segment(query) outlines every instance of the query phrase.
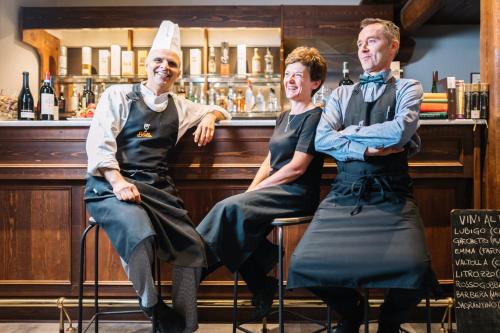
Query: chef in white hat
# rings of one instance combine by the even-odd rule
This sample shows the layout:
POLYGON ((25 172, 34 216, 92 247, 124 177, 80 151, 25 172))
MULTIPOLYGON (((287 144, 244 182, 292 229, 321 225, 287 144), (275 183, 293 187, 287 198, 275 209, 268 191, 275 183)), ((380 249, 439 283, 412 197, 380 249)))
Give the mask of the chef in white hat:
POLYGON ((167 158, 171 150, 188 129, 195 126, 194 141, 198 146, 204 146, 212 140, 216 121, 230 118, 229 113, 221 107, 201 105, 178 96, 170 90, 181 71, 180 34, 178 24, 163 20, 146 61, 147 80, 141 83, 116 85, 109 87, 100 98, 87 138, 88 172, 85 196, 88 211, 105 231, 121 258, 123 266, 139 297, 140 306, 149 318, 156 312, 157 326, 160 332, 192 332, 197 329, 196 296, 201 267, 207 265, 202 241, 195 230, 181 199, 177 195, 177 191, 168 171, 167 158), (158 295, 154 285, 152 270, 155 254, 172 265, 172 294, 173 308, 166 305, 158 295))

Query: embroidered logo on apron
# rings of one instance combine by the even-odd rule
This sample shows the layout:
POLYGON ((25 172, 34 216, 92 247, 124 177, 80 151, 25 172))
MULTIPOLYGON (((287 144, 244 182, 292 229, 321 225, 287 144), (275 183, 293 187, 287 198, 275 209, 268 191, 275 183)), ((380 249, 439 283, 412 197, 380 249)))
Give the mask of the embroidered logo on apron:
POLYGON ((150 128, 150 124, 145 123, 144 126, 144 131, 142 131, 142 130, 137 133, 137 137, 140 138, 152 138, 152 134, 149 132, 148 131, 150 128))

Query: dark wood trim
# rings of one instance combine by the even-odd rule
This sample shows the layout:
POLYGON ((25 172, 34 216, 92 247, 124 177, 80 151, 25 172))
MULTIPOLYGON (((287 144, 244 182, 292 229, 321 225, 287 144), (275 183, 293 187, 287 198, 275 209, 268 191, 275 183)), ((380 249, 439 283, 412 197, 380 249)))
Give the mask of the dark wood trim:
POLYGON ((404 6, 401 10, 400 15, 400 19, 403 29, 409 32, 413 32, 414 31, 423 24, 433 15, 444 5, 444 0, 408 0, 404 6))
POLYGON ((122 6, 120 7, 21 7, 21 29, 55 29, 94 28, 157 28, 163 20, 167 19, 177 23, 181 27, 280 27, 280 6, 134 6, 122 6))

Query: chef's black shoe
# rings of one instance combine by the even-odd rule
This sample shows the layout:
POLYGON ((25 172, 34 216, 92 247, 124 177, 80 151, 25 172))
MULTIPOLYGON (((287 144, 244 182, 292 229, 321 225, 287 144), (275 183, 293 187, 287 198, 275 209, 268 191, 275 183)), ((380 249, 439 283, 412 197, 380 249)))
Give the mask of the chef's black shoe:
POLYGON ((255 319, 264 317, 269 314, 272 308, 273 300, 278 288, 278 281, 271 277, 266 277, 266 281, 263 288, 260 289, 252 298, 252 304, 255 308, 253 315, 255 319))
POLYGON ((172 308, 168 306, 160 299, 158 301, 153 307, 143 307, 139 297, 139 305, 141 309, 148 317, 148 318, 153 319, 153 313, 155 313, 156 324, 155 325, 158 333, 182 333, 185 328, 185 321, 183 317, 172 308))

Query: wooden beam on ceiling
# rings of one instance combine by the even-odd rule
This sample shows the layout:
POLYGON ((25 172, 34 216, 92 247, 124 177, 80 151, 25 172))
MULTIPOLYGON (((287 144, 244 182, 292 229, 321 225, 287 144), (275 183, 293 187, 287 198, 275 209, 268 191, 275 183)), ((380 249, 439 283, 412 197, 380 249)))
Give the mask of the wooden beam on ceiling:
POLYGON ((400 17, 401 25, 404 30, 408 32, 412 32, 422 25, 444 5, 444 0, 410 0, 406 2, 406 3, 402 9, 401 8, 400 17))

